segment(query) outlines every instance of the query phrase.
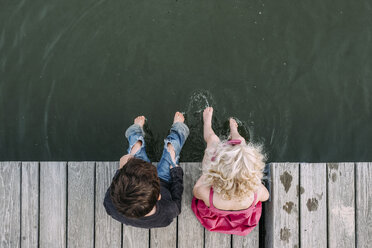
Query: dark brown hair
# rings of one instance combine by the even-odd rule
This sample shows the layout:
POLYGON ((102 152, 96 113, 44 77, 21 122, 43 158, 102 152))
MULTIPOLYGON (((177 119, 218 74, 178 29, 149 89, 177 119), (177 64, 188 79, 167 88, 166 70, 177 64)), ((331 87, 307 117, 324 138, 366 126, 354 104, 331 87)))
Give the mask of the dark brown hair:
POLYGON ((118 175, 113 180, 110 187, 110 195, 113 203, 118 212, 129 218, 136 218, 143 217, 151 211, 157 202, 160 192, 160 183, 155 166, 141 159, 132 158, 120 169, 118 175))

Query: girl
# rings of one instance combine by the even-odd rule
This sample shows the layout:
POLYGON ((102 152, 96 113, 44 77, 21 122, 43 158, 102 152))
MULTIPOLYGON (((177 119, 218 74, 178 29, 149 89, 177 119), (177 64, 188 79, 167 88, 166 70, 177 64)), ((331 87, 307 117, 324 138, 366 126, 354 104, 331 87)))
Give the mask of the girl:
POLYGON ((212 122, 213 108, 209 107, 204 110, 203 116, 204 126, 204 138, 207 144, 202 164, 203 168, 203 174, 198 180, 193 189, 192 209, 198 219, 204 227, 210 231, 219 232, 229 234, 246 235, 252 231, 254 227, 258 224, 261 214, 262 207, 261 202, 266 201, 269 197, 269 193, 261 181, 263 174, 265 156, 261 152, 261 148, 250 143, 246 143, 243 137, 239 134, 237 129, 238 125, 234 119, 230 118, 230 140, 221 142, 212 129, 212 122))

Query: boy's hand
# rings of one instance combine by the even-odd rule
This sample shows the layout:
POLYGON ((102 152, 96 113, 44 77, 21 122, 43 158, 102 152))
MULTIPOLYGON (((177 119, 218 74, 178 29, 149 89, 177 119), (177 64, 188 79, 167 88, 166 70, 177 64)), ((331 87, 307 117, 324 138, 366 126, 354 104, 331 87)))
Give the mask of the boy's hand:
POLYGON ((133 155, 128 154, 123 156, 120 158, 119 166, 119 170, 120 169, 126 164, 129 159, 133 157, 133 155))

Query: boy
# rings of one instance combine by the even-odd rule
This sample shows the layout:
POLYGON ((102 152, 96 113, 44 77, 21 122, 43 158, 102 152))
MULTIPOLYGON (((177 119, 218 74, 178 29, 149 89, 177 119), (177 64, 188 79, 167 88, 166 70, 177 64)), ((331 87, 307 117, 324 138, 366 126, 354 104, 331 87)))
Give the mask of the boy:
POLYGON ((178 165, 180 152, 189 134, 189 129, 184 123, 184 116, 179 112, 175 112, 174 121, 169 134, 165 140, 165 144, 162 156, 157 168, 150 163, 145 151, 145 147, 143 127, 145 120, 145 116, 139 116, 134 120, 134 124, 129 127, 125 134, 129 142, 128 154, 123 156, 120 160, 119 167, 114 177, 112 182, 105 195, 104 204, 106 210, 109 215, 118 221, 128 225, 143 228, 152 228, 168 226, 181 211, 181 202, 183 190, 183 169, 178 165))

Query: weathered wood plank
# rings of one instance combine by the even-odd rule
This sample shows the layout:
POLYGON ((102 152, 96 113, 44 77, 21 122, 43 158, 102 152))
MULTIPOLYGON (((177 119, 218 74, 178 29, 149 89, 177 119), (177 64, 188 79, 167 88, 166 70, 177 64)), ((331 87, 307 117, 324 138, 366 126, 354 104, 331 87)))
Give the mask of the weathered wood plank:
POLYGON ((40 165, 40 247, 45 248, 53 247, 64 248, 66 247, 66 162, 41 162, 40 165))
POLYGON ((95 248, 117 247, 121 247, 121 224, 109 216, 106 212, 103 205, 103 201, 107 190, 111 183, 113 177, 115 173, 118 168, 118 162, 96 162, 96 195, 95 200, 96 204, 95 213, 96 218, 95 231, 95 248))
POLYGON ((327 174, 326 169, 326 164, 324 163, 311 164, 305 163, 300 163, 300 187, 301 191, 300 202, 300 244, 302 248, 325 247, 327 246, 327 223, 326 221, 327 217, 327 183, 326 178, 327 174))
POLYGON ((149 246, 149 229, 138 228, 130 226, 124 225, 123 226, 123 248, 129 248, 133 247, 140 248, 148 248, 149 246))
POLYGON ((258 248, 259 246, 259 225, 258 225, 246 236, 244 236, 232 235, 232 247, 235 248, 258 248))
POLYGON ((265 238, 265 247, 299 247, 299 197, 297 191, 299 187, 299 163, 271 163, 272 193, 272 201, 266 203, 265 224, 266 231, 265 238))
POLYGON ((372 198, 371 194, 372 190, 372 163, 357 163, 356 166, 356 222, 356 233, 357 247, 364 248, 371 247, 372 243, 372 198))
POLYGON ((22 187, 22 196, 21 225, 21 248, 34 247, 38 247, 38 229, 39 197, 39 162, 22 162, 22 187))
POLYGON ((327 164, 328 186, 328 224, 329 222, 328 231, 328 243, 329 247, 346 247, 350 248, 355 247, 355 211, 354 168, 354 163, 343 163, 333 164, 331 163, 327 164))
POLYGON ((207 230, 205 230, 205 248, 217 248, 215 247, 224 248, 230 248, 231 246, 231 236, 233 235, 220 233, 215 232, 211 232, 207 230))
POLYGON ((0 247, 19 247, 20 243, 20 175, 21 177, 20 168, 20 162, 0 162, 0 247))
POLYGON ((81 248, 86 247, 93 247, 94 239, 94 181, 95 173, 94 175, 95 163, 93 162, 69 162, 68 165, 68 218, 68 226, 67 242, 68 247, 77 247, 81 248))
POLYGON ((172 223, 168 226, 163 228, 157 228, 151 229, 151 234, 150 247, 153 248, 157 247, 159 248, 172 247, 176 247, 177 241, 176 243, 177 235, 177 219, 174 219, 172 223))
POLYGON ((185 247, 202 248, 204 243, 204 232, 203 227, 197 219, 195 215, 191 209, 191 203, 193 196, 193 188, 196 182, 201 174, 201 163, 182 163, 181 166, 184 172, 184 191, 182 199, 182 209, 181 213, 178 218, 178 226, 179 230, 178 241, 178 247, 182 248, 185 247))

